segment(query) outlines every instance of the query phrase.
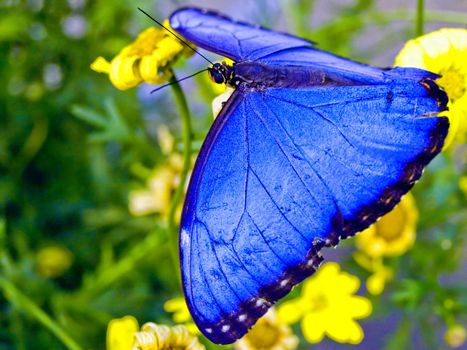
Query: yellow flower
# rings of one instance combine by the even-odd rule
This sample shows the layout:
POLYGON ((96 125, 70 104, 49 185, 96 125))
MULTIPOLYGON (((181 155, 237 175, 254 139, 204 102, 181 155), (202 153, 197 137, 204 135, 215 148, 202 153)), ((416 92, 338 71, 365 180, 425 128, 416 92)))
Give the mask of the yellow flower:
POLYGON ((174 349, 179 350, 205 350, 205 346, 201 344, 196 336, 189 333, 188 329, 184 325, 179 325, 172 327, 162 325, 158 325, 154 323, 147 323, 142 326, 141 332, 135 333, 136 340, 132 350, 172 350, 174 349))
POLYGON ((390 273, 391 269, 385 268, 387 269, 382 269, 378 270, 368 278, 366 283, 366 287, 369 293, 373 295, 380 295, 383 291, 385 287, 386 283, 391 275, 390 273))
POLYGON ((183 161, 181 155, 174 153, 167 160, 164 164, 154 169, 151 176, 147 180, 146 188, 141 190, 134 190, 129 193, 129 210, 132 215, 138 216, 142 216, 155 213, 165 215, 167 216, 173 194, 179 183, 179 176, 182 169, 182 163, 183 161))
POLYGON ((36 256, 36 267, 38 274, 46 278, 54 278, 59 276, 63 274, 71 265, 73 260, 73 256, 71 252, 67 249, 61 246, 55 245, 51 246, 48 246, 40 249, 36 256))
POLYGON ((142 326, 140 331, 138 331, 138 322, 133 316, 126 316, 120 319, 114 319, 109 323, 107 331, 107 350, 170 350, 174 349, 181 350, 205 350, 205 348, 199 341, 197 337, 190 335, 186 327, 179 325, 173 327, 169 327, 164 325, 158 325, 154 323, 147 323, 142 326))
POLYGON ((445 142, 445 147, 449 145, 455 137, 460 142, 465 142, 467 134, 467 29, 461 28, 444 28, 411 40, 409 40, 396 58, 395 65, 422 68, 441 75, 437 82, 446 92, 449 98, 448 106, 449 110, 445 115, 449 117, 450 121, 450 128, 448 136, 445 142))
POLYGON ((360 343, 364 336, 363 331, 355 320, 369 316, 372 311, 372 305, 368 299, 354 294, 359 288, 360 282, 357 277, 341 271, 337 263, 330 262, 323 265, 314 276, 304 281, 301 297, 286 302, 279 307, 278 312, 279 321, 291 324, 301 320, 301 326, 305 339, 311 343, 319 343, 325 335, 338 342, 356 344, 360 343))
POLYGON ((378 295, 382 293, 387 282, 393 279, 393 270, 383 264, 383 256, 397 256, 401 255, 411 248, 415 240, 416 234, 417 210, 415 204, 415 200, 409 192, 394 209, 383 217, 372 226, 356 236, 356 244, 359 250, 353 256, 356 262, 367 270, 372 273, 368 278, 366 283, 366 287, 369 293, 374 295, 378 295))
POLYGON ((353 255, 355 261, 361 266, 367 270, 372 273, 368 278, 366 282, 366 287, 369 293, 373 295, 380 295, 383 291, 387 282, 393 279, 393 272, 391 268, 384 265, 382 257, 370 257, 360 252, 355 252, 353 255))
MULTIPOLYGON (((110 63, 102 57, 98 57, 91 65, 91 69, 97 72, 108 74, 112 84, 120 90, 124 90, 138 85, 143 82, 147 82, 151 84, 159 84, 168 80, 172 75, 170 68, 175 60, 184 52, 191 53, 181 42, 165 29, 160 28, 151 27, 140 33, 135 41, 123 49, 110 63)), ((168 21, 164 21, 164 26, 169 27, 168 21)))
POLYGON ((157 137, 160 149, 164 155, 170 155, 173 151, 175 147, 175 141, 173 136, 170 130, 167 126, 162 124, 162 125, 158 127, 157 132, 157 137))
POLYGON ((411 248, 416 238, 416 225, 418 214, 413 196, 409 192, 394 209, 383 217, 373 225, 356 236, 356 244, 359 249, 370 257, 393 256, 397 256, 401 255, 411 248))
POLYGON ((297 336, 293 334, 291 328, 278 320, 275 309, 271 308, 252 328, 244 337, 236 342, 233 347, 237 350, 292 350, 296 349, 299 342, 299 340, 297 336))
POLYGON ((467 333, 465 327, 459 324, 455 324, 455 325, 450 326, 446 332, 445 333, 444 337, 446 344, 453 348, 458 348, 464 344, 466 340, 467 336, 467 333))
POLYGON ((107 330, 107 334, 106 339, 107 347, 106 345, 107 350, 131 350, 134 343, 135 338, 135 334, 138 330, 138 322, 134 317, 130 316, 126 316, 120 319, 114 319, 110 321, 107 330))
POLYGON ((164 309, 166 312, 173 313, 172 317, 175 323, 182 324, 187 327, 190 333, 196 335, 200 334, 199 330, 195 324, 192 319, 184 298, 179 296, 178 298, 174 298, 167 301, 164 305, 164 309))

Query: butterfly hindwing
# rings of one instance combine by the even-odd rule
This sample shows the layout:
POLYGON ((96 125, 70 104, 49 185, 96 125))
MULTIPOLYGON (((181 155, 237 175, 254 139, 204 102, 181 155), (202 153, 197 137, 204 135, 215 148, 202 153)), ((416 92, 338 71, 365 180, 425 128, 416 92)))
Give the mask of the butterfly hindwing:
POLYGON ((387 85, 351 86, 327 88, 320 87, 296 90, 280 89, 271 89, 265 92, 263 100, 256 102, 271 114, 283 119, 281 125, 296 147, 300 149, 308 163, 321 177, 335 200, 344 220, 342 236, 347 237, 367 227, 378 218, 390 210, 421 176, 421 171, 436 154, 441 150, 448 127, 447 119, 429 115, 441 108, 431 96, 429 91, 415 80, 398 80, 387 85))
POLYGON ((324 241, 327 232, 332 231, 335 218, 338 214, 334 200, 317 175, 301 167, 298 160, 294 160, 292 151, 279 143, 264 125, 263 110, 259 116, 250 114, 256 93, 245 94, 237 91, 215 123, 197 161, 188 192, 181 227, 181 251, 183 283, 189 307, 195 320, 202 332, 215 341, 223 343, 229 343, 240 337, 273 302, 287 293, 293 285, 312 273, 320 260, 312 249, 315 240, 324 241))
POLYGON ((182 270, 186 296, 193 316, 201 331, 216 342, 229 343, 242 336, 259 316, 294 285, 313 272, 320 259, 317 252, 328 239, 335 244, 337 237, 346 237, 367 226, 394 206, 420 176, 420 171, 441 149, 448 124, 445 118, 422 116, 440 109, 426 89, 414 79, 386 85, 349 86, 329 88, 317 87, 306 89, 267 89, 263 91, 235 92, 213 126, 195 168, 187 196, 187 202, 183 216, 181 240, 182 270))

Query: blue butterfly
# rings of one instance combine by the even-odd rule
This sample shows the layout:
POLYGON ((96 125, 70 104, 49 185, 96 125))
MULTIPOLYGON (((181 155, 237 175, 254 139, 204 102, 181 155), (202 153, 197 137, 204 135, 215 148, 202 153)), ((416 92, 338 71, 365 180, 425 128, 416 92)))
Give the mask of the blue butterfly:
POLYGON ((210 77, 218 83, 226 83, 236 88, 210 129, 195 165, 184 205, 180 233, 180 252, 183 286, 188 306, 195 322, 204 335, 215 343, 228 344, 238 339, 279 299, 286 295, 292 287, 315 272, 322 260, 319 251, 366 228, 392 209, 420 177, 424 168, 442 148, 449 126, 448 119, 435 114, 446 109, 447 95, 433 82, 439 76, 423 70, 407 68, 381 69, 354 62, 317 49, 305 39, 235 21, 218 13, 196 8, 183 8, 170 15, 170 25, 187 40, 202 48, 232 59, 235 64, 218 63, 209 68, 210 77))

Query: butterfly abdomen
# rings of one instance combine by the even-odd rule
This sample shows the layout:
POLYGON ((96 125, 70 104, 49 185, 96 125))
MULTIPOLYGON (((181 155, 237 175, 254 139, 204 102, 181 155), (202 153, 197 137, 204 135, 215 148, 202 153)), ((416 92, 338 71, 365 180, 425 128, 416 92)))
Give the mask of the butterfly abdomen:
MULTIPOLYGON (((318 69, 308 67, 290 66, 267 65, 257 62, 248 61, 238 63, 233 67, 235 80, 243 83, 244 87, 260 90, 267 88, 308 88, 312 86, 343 86, 362 85, 360 81, 337 75, 318 69)), ((228 82, 230 85, 235 86, 234 82, 228 82)))

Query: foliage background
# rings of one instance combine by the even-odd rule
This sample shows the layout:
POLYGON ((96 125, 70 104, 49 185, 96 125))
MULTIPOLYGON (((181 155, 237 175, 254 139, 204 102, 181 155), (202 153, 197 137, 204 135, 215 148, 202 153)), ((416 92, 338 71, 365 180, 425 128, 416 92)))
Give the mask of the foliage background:
MULTIPOLYGON (((98 56, 112 57, 144 28, 153 24, 135 9, 140 6, 162 20, 186 1, 85 1, 1 0, 0 5, 0 198, 0 349, 61 349, 65 346, 49 329, 58 324, 65 338, 70 337, 83 348, 101 349, 105 347, 105 329, 110 319, 131 313, 141 321, 173 322, 162 306, 165 301, 179 294, 178 280, 174 277, 166 221, 159 215, 133 217, 128 210, 128 193, 142 187, 149 171, 165 160, 157 141, 156 131, 161 124, 168 125, 181 148, 179 121, 170 88, 150 96, 148 87, 122 92, 115 89, 106 78, 91 71, 88 66, 98 56), (40 250, 49 245, 67 248, 72 256, 71 266, 54 278, 40 274, 40 250), (105 122, 83 120, 83 111, 105 122)), ((466 267, 465 229, 467 225, 466 194, 459 189, 458 182, 465 170, 465 144, 436 159, 414 190, 420 214, 417 244, 409 254, 390 263, 401 267, 396 280, 380 298, 375 299, 375 310, 370 320, 363 322, 366 337, 360 348, 391 349, 416 348, 443 349, 442 335, 446 327, 446 300, 455 301, 448 314, 466 323, 467 296, 465 283, 466 267)), ((333 1, 316 0, 248 1, 241 5, 225 1, 198 1, 197 5, 218 9, 244 20, 302 35, 319 43, 321 48, 371 64, 390 66, 396 53, 406 40, 416 35, 417 6, 416 1, 385 1, 363 0, 333 1)), ((211 101, 215 93, 204 76, 183 84, 194 120, 195 148, 199 146, 212 120, 211 101)), ((425 31, 446 26, 467 26, 467 3, 463 0, 431 1, 425 3, 425 31)), ((364 278, 365 272, 351 261, 352 241, 325 255, 327 259, 339 260, 346 269, 364 278)), ((182 76, 204 68, 205 63, 194 57, 176 66, 177 75, 182 76)), ((313 347, 321 349, 343 349, 351 347, 327 341, 313 347)))

